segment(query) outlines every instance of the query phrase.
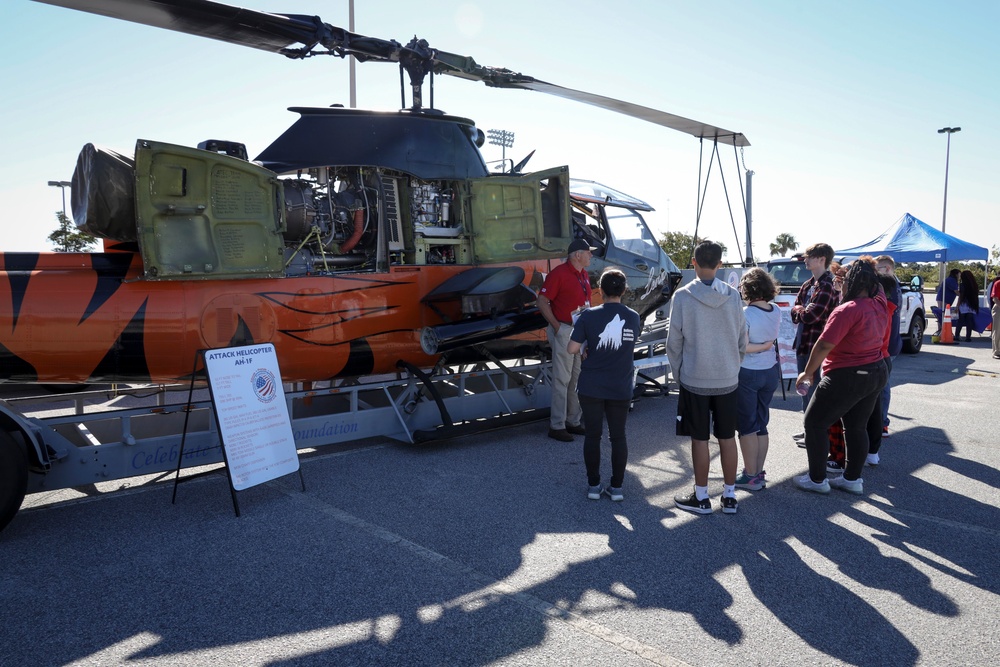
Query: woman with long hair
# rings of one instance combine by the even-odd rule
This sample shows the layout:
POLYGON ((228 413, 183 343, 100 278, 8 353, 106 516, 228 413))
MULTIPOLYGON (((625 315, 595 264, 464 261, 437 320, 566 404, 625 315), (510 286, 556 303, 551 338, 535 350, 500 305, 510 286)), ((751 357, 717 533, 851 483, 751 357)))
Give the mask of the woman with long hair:
POLYGON ((958 307, 958 318, 954 336, 956 340, 960 337, 960 333, 964 325, 966 331, 965 342, 971 342, 971 335, 975 327, 975 318, 979 312, 979 285, 974 275, 970 270, 965 270, 960 273, 959 290, 957 299, 958 307))
POLYGON ((796 486, 804 490, 827 494, 832 487, 859 495, 863 493, 862 469, 865 464, 869 446, 867 423, 888 375, 882 352, 888 314, 886 297, 880 285, 874 261, 867 255, 851 264, 845 276, 842 302, 831 314, 796 384, 808 383, 822 364, 823 375, 813 394, 805 413, 806 447, 810 472, 795 479, 796 486), (843 421, 846 451, 844 475, 827 479, 828 427, 839 419, 843 421))

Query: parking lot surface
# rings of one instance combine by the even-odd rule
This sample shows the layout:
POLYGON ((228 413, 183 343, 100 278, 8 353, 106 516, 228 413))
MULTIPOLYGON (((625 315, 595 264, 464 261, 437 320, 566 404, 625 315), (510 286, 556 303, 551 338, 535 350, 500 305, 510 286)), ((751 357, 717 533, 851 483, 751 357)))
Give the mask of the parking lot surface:
POLYGON ((774 398, 765 491, 738 491, 739 512, 729 516, 717 511, 722 479, 714 442, 710 489, 717 512, 698 517, 674 509, 673 495, 689 491, 693 476, 687 441, 673 434, 676 394, 639 400, 629 418, 629 465, 622 503, 587 500, 581 444, 551 441, 542 422, 419 447, 378 440, 302 456, 304 493, 295 474, 240 493, 241 517, 235 518, 225 477, 212 475, 180 485, 175 505, 167 478, 121 481, 100 487, 33 496, 0 537, 0 665, 556 665, 993 665, 999 650, 995 620, 1000 617, 1000 493, 997 396, 999 367, 986 338, 954 347, 926 345, 919 355, 900 355, 893 371, 892 425, 877 468, 865 468, 865 496, 809 494, 795 489, 790 478, 806 471, 805 453, 790 438, 802 426, 797 395, 774 398))

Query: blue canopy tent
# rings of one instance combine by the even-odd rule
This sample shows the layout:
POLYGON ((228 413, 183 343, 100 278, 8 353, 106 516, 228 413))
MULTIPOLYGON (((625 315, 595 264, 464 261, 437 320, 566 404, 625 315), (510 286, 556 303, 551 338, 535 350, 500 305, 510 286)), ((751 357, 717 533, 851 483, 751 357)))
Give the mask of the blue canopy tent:
MULTIPOLYGON (((863 245, 836 251, 836 255, 858 256, 867 254, 874 256, 884 254, 892 256, 895 262, 935 262, 946 263, 950 261, 969 260, 984 260, 988 263, 989 253, 988 249, 962 240, 936 229, 907 213, 877 238, 863 245)), ((991 319, 989 310, 981 309, 976 321, 976 329, 982 334, 991 319)), ((940 309, 932 307, 934 314, 939 317, 940 309)))
POLYGON ((867 254, 873 255, 886 254, 892 256, 895 262, 943 262, 963 260, 988 260, 989 254, 988 249, 959 239, 934 228, 906 212, 903 217, 877 238, 863 245, 836 251, 836 255, 857 256, 867 254))

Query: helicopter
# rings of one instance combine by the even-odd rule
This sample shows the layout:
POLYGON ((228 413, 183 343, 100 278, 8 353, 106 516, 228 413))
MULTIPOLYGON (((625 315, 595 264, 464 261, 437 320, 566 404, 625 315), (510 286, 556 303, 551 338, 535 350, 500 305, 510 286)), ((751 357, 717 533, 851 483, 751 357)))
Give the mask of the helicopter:
POLYGON ((242 143, 211 138, 192 148, 140 138, 130 156, 87 143, 79 155, 71 186, 73 218, 78 227, 103 239, 102 252, 0 254, 0 382, 61 384, 179 382, 198 374, 193 362, 202 349, 273 342, 285 382, 311 382, 395 372, 401 362, 426 369, 444 361, 511 359, 544 347, 543 320, 533 302, 548 270, 564 259, 571 240, 584 237, 595 249, 590 271, 592 285, 607 266, 625 271, 629 285, 623 301, 645 318, 667 303, 682 274, 656 242, 641 214, 654 210, 646 202, 595 182, 572 179, 566 165, 524 174, 524 161, 501 174, 491 173, 480 151, 486 137, 473 121, 433 108, 434 76, 452 76, 498 88, 533 90, 622 113, 712 142, 741 147, 749 145, 744 135, 641 106, 551 84, 508 69, 480 66, 472 58, 438 50, 416 36, 406 44, 357 34, 310 16, 259 12, 203 0, 37 0, 46 3, 263 50, 296 60, 324 54, 398 65, 403 98, 406 73, 411 103, 395 113, 332 107, 291 107, 300 117, 251 161, 242 143), (431 104, 424 106, 423 86, 429 79, 431 104))

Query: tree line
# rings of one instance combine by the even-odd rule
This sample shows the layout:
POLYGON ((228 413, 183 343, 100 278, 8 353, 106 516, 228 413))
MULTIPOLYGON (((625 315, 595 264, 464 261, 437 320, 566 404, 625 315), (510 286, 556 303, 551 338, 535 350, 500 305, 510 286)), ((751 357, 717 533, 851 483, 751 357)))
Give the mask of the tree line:
MULTIPOLYGON (((680 232, 663 232, 659 244, 678 268, 690 268, 694 247, 704 239, 680 232)), ((900 281, 908 282, 915 276, 920 276, 925 285, 936 286, 939 282, 939 264, 932 262, 897 263, 896 274, 900 281)), ((793 235, 788 233, 780 233, 769 247, 770 257, 785 257, 786 253, 798 250, 799 244, 793 235)), ((985 262, 956 261, 947 263, 946 272, 955 269, 971 271, 981 286, 985 285, 987 281, 985 262)), ((990 281, 997 275, 997 265, 1000 260, 1000 248, 993 246, 990 252, 990 281)), ((723 254, 727 250, 723 245, 723 254)))

